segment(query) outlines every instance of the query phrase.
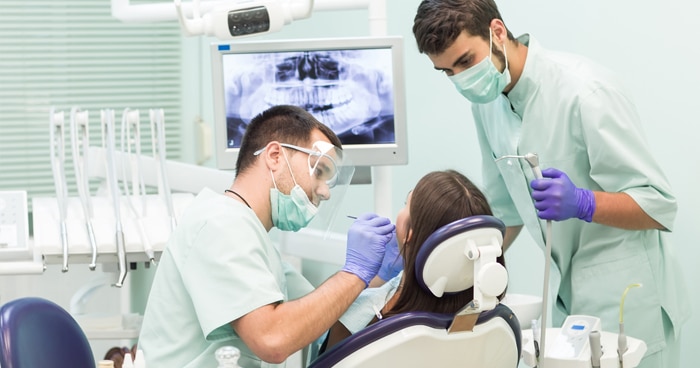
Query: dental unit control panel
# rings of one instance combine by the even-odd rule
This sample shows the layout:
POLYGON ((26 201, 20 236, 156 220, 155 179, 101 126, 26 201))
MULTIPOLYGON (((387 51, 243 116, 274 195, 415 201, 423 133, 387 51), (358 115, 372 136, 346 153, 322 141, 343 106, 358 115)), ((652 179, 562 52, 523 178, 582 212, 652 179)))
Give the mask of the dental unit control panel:
POLYGON ((630 368, 638 366, 647 349, 644 341, 627 336, 627 349, 622 356, 622 365, 618 353, 618 333, 602 331, 600 319, 596 317, 583 315, 572 315, 567 317, 561 328, 548 328, 547 339, 547 349, 544 357, 539 357, 536 350, 538 334, 534 334, 533 341, 533 330, 523 330, 522 335, 522 362, 529 367, 584 368, 618 368, 623 367, 630 368))
POLYGON ((601 331, 601 326, 600 319, 589 316, 573 315, 566 319, 555 340, 552 346, 551 356, 572 359, 578 359, 583 356, 587 348, 590 349, 589 341, 589 337, 592 331, 601 331))

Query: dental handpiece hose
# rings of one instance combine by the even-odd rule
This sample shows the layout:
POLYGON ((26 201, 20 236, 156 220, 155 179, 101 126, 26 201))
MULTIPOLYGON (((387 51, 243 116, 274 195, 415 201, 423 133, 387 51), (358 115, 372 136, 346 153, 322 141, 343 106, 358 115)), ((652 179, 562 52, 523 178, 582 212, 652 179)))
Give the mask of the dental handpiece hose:
POLYGON ((127 271, 126 253, 126 249, 123 231, 121 221, 116 222, 116 230, 115 239, 117 252, 118 264, 118 270, 119 274, 115 286, 120 288, 124 285, 124 281, 126 277, 127 271))
MULTIPOLYGON (((551 248, 552 220, 546 220, 545 248, 545 266, 543 284, 541 322, 539 327, 540 333, 539 344, 539 356, 537 362, 539 368, 544 368, 546 337, 547 310, 548 302, 549 280, 551 265, 551 248)), ((528 153, 524 155, 510 155, 499 157, 496 161, 507 158, 511 158, 524 159, 529 165, 536 179, 543 179, 542 171, 539 166, 539 161, 537 153, 528 153)), ((533 341, 536 332, 533 329, 533 341)))
POLYGON ((66 220, 62 218, 61 223, 61 233, 62 253, 63 259, 62 268, 62 272, 68 272, 68 259, 69 255, 68 244, 68 234, 66 220))
POLYGON ((65 163, 64 116, 63 112, 55 112, 54 108, 51 108, 49 133, 50 137, 50 150, 52 170, 53 176, 60 222, 60 235, 63 259, 62 266, 62 272, 68 272, 68 259, 69 255, 67 226, 66 222, 67 216, 67 201, 68 193, 66 187, 67 183, 65 175, 65 163))
POLYGON ((114 286, 121 288, 123 286, 127 273, 126 248, 121 219, 120 206, 121 206, 120 193, 116 171, 114 134, 114 111, 110 109, 102 111, 101 117, 103 129, 103 144, 106 150, 106 171, 109 190, 112 198, 115 223, 115 239, 118 262, 118 278, 114 286))
MULTIPOLYGON (((545 250, 546 252, 545 267, 543 283, 542 311, 541 315, 540 340, 539 346, 541 359, 539 367, 544 368, 546 338, 547 308, 548 302, 549 280, 551 265, 551 242, 550 240, 552 236, 552 220, 547 220, 546 225, 545 250)), ((542 179, 542 174, 539 167, 533 167, 533 171, 538 179, 542 179)))
MULTIPOLYGON (((541 322, 540 327, 540 332, 539 349, 541 359, 538 359, 538 365, 540 368, 544 368, 546 339, 548 300, 549 282, 549 278, 551 266, 551 248, 552 226, 552 220, 547 220, 546 223, 545 246, 545 253, 546 257, 545 262, 545 266, 543 282, 541 322)), ((539 161, 537 153, 527 153, 523 157, 529 164, 536 179, 543 179, 542 171, 539 166, 539 161)))
POLYGON ((96 239, 92 223, 93 212, 90 200, 90 193, 89 184, 86 174, 88 170, 88 155, 89 141, 88 112, 81 110, 74 106, 71 110, 70 129, 73 164, 74 166, 77 188, 85 220, 85 225, 88 238, 92 253, 91 261, 88 266, 91 271, 96 269, 97 256, 98 252, 96 239))

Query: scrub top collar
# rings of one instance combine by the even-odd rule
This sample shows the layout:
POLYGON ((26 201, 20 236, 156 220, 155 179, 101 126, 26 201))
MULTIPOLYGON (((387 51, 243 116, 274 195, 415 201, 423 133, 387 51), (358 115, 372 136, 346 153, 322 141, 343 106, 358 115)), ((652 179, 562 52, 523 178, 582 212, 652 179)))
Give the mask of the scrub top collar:
POLYGON ((517 38, 517 41, 528 47, 528 54, 520 77, 514 87, 508 92, 507 97, 515 113, 522 118, 524 114, 524 110, 528 106, 529 102, 536 94, 539 88, 539 84, 535 77, 536 75, 536 67, 537 59, 541 50, 540 46, 535 39, 528 34, 523 34, 517 38))

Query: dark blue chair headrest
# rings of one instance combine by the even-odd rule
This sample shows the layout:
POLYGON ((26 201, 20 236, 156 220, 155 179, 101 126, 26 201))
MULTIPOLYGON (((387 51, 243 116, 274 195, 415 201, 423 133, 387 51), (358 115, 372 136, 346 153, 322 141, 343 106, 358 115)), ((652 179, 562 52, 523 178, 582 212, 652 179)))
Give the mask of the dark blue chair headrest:
POLYGON ((0 307, 0 367, 5 368, 58 368, 69 367, 94 368, 96 363, 87 338, 78 324, 68 312, 53 302, 45 299, 33 297, 15 299, 0 307))

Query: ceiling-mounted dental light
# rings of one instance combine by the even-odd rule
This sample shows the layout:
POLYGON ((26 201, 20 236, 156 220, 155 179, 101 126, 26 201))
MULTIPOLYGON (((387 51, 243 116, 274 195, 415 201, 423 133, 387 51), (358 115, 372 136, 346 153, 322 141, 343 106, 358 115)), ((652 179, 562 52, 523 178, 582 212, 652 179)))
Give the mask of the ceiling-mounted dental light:
POLYGON ((304 19, 310 17, 313 6, 313 0, 234 0, 227 2, 223 2, 204 14, 200 14, 200 0, 193 0, 192 13, 192 19, 186 18, 183 12, 181 0, 174 0, 175 7, 184 33, 189 36, 202 35, 214 36, 223 40, 270 33, 278 31, 285 25, 290 23, 294 20, 304 19))

